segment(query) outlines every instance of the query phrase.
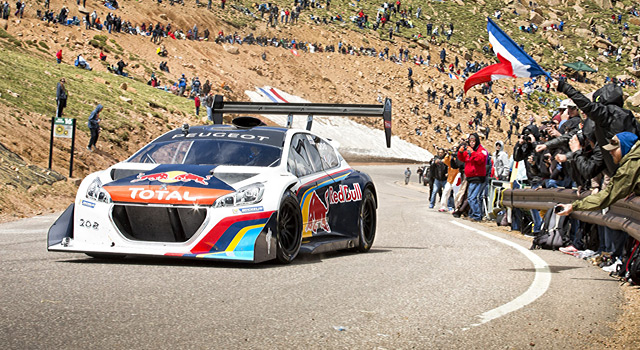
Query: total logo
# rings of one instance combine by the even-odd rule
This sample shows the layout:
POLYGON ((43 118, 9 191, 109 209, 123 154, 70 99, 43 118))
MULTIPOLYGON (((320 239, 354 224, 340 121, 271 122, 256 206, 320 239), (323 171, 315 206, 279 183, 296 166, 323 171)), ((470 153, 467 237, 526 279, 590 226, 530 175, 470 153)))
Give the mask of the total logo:
POLYGON ((150 199, 169 201, 189 201, 194 202, 199 198, 195 197, 192 197, 188 191, 181 192, 177 191, 159 190, 151 190, 143 188, 129 188, 131 200, 132 199, 152 200, 150 199))
POLYGON ((188 173, 183 171, 169 171, 167 172, 161 172, 157 173, 147 174, 142 173, 138 174, 137 178, 131 181, 131 183, 148 180, 149 181, 158 181, 163 183, 167 183, 186 182, 193 181, 199 184, 208 185, 208 181, 212 176, 212 174, 204 177, 192 173, 188 173))

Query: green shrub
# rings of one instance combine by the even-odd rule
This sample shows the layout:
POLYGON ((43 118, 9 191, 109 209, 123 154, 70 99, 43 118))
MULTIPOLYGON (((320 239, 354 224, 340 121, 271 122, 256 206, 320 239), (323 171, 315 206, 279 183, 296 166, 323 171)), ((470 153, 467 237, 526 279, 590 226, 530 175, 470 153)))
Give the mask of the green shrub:
POLYGON ((43 49, 49 50, 49 47, 46 42, 42 41, 39 42, 40 47, 45 48, 43 49))

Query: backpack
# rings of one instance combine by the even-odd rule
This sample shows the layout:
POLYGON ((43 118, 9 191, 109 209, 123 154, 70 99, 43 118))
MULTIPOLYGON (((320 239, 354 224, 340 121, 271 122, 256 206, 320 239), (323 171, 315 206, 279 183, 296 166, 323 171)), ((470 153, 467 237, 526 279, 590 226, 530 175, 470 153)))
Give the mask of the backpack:
POLYGON ((624 280, 629 282, 634 285, 640 285, 640 247, 639 249, 640 242, 636 241, 627 259, 624 260, 622 266, 621 264, 617 273, 624 280))
POLYGON ((548 249, 555 250, 567 246, 570 240, 569 237, 570 222, 566 216, 559 216, 555 211, 555 207, 548 210, 544 217, 544 223, 541 231, 537 232, 534 238, 530 249, 548 249))

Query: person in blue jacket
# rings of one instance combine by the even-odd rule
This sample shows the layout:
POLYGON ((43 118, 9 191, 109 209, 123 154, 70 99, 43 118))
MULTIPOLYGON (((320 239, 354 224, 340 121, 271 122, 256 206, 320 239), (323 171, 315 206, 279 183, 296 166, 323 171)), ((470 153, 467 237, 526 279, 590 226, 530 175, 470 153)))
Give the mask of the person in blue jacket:
POLYGON ((181 79, 180 77, 178 85, 179 91, 179 96, 184 96, 184 94, 186 87, 187 82, 186 78, 184 74, 182 74, 181 79))
POLYGON ((99 116, 101 111, 103 110, 103 106, 99 103, 90 115, 88 121, 88 125, 91 135, 89 143, 87 147, 88 151, 92 151, 92 146, 95 150, 95 146, 98 139, 100 127, 99 124, 101 120, 99 116))

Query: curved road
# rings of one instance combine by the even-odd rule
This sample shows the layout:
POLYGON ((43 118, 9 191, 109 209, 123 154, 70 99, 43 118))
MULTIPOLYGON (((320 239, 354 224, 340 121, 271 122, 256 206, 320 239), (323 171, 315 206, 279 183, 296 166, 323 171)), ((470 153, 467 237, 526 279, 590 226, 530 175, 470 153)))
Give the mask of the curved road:
POLYGON ((529 348, 558 349, 584 349, 612 332, 607 325, 618 317, 622 296, 617 282, 586 262, 557 252, 528 250, 529 241, 493 230, 491 225, 476 224, 428 209, 426 188, 415 183, 403 185, 403 165, 355 167, 373 175, 379 195, 378 232, 372 251, 364 254, 342 252, 300 257, 288 267, 270 263, 257 265, 137 258, 113 262, 89 258, 80 254, 50 253, 46 251, 46 234, 55 214, 0 225, 0 344, 7 349, 207 349, 211 348, 280 349, 302 348, 341 349, 460 349, 529 348))

